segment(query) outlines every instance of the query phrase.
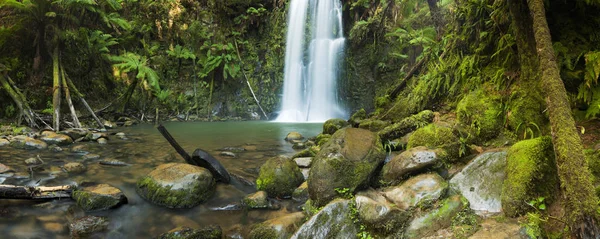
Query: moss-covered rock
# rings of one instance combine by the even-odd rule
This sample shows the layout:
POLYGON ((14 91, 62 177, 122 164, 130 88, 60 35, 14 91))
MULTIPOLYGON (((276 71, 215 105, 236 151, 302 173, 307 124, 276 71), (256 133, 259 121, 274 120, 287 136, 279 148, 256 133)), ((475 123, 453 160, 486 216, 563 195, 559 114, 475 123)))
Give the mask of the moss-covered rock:
POLYGON ((284 216, 268 220, 255 226, 249 234, 249 238, 254 239, 285 239, 290 238, 293 233, 301 226, 303 221, 305 217, 302 212, 298 212, 290 214, 284 216))
POLYGON ((253 209, 261 209, 268 208, 269 206, 269 202, 267 196, 267 192, 263 191, 258 191, 258 192, 248 195, 242 199, 242 203, 248 208, 253 209))
POLYGON ((77 174, 85 172, 87 170, 86 166, 80 163, 76 162, 71 162, 66 164, 62 167, 66 172, 67 172, 71 174, 77 174))
POLYGON ((468 205, 468 201, 459 195, 455 195, 441 202, 439 207, 432 210, 417 217, 411 221, 409 226, 406 231, 406 238, 423 238, 431 235, 440 229, 442 229, 450 226, 452 222, 452 218, 454 217, 468 205))
POLYGON ((293 200, 302 202, 303 201, 307 201, 309 197, 308 190, 308 186, 307 182, 303 182, 299 187, 295 189, 292 195, 292 198, 293 200))
POLYGON ((365 109, 361 109, 359 110, 353 114, 352 115, 348 121, 353 127, 358 127, 358 126, 361 122, 363 120, 367 118, 367 115, 365 109))
POLYGON ((328 142, 331 138, 331 135, 329 134, 320 134, 316 136, 316 140, 315 141, 318 146, 321 146, 328 142))
POLYGON ((21 149, 27 149, 31 150, 38 149, 46 149, 48 146, 45 142, 25 136, 19 136, 11 138, 10 142, 10 146, 14 148, 21 149))
POLYGON ((448 145, 453 145, 458 141, 458 137, 453 134, 453 130, 447 127, 435 124, 430 124, 426 126, 421 128, 420 128, 413 132, 409 138, 408 142, 407 147, 410 148, 421 146, 425 146, 431 148, 443 146, 448 145))
POLYGON ((387 188, 383 191, 383 195, 390 201, 394 203, 399 209, 406 210, 423 203, 430 203, 439 199, 446 191, 448 187, 448 183, 436 173, 431 173, 429 174, 423 174, 409 179, 400 185, 387 188))
POLYGON ((288 141, 300 140, 304 139, 304 135, 303 137, 299 132, 291 132, 286 136, 285 140, 288 141))
POLYGON ((170 163, 161 165, 147 175, 139 179, 136 186, 136 191, 145 199, 150 201, 155 204, 172 208, 191 208, 205 201, 213 195, 215 188, 215 181, 209 170, 204 168, 188 164, 174 163, 170 163))
POLYGON ((366 129, 375 132, 377 132, 381 130, 390 125, 390 123, 386 121, 370 119, 366 119, 366 120, 361 121, 360 125, 359 123, 359 128, 366 129))
POLYGON ((82 183, 78 189, 72 193, 72 197, 76 202, 79 207, 86 211, 91 211, 104 210, 114 208, 127 203, 127 199, 121 190, 110 185, 106 184, 82 183))
POLYGON ((53 145, 51 144, 62 146, 68 145, 73 143, 73 139, 70 136, 62 134, 58 134, 54 132, 50 131, 43 131, 40 135, 40 139, 48 144, 53 145))
POLYGON ((270 197, 290 197, 295 189, 304 181, 304 178, 299 167, 297 165, 292 159, 281 156, 277 156, 266 161, 261 167, 256 183, 257 190, 265 190, 270 197))
POLYGON ((316 205, 324 205, 338 195, 336 189, 346 188, 351 192, 366 186, 374 176, 375 171, 381 164, 385 158, 385 153, 383 150, 379 137, 374 133, 368 130, 353 128, 345 128, 336 132, 328 143, 324 145, 321 150, 315 157, 309 174, 308 183, 310 197, 314 201, 316 205))
POLYGON ((508 151, 507 166, 506 171, 507 175, 502 188, 502 207, 506 215, 511 216, 521 215, 532 208, 526 203, 539 197, 544 197, 547 203, 552 202, 558 189, 559 182, 557 176, 552 142, 550 137, 541 137, 533 139, 521 141, 512 146, 508 151))
POLYGON ((295 154, 292 158, 307 157, 314 157, 320 150, 319 146, 314 146, 307 148, 295 154))
POLYGON ((69 224, 70 236, 75 239, 82 238, 104 238, 97 234, 104 232, 108 229, 109 222, 107 218, 105 217, 90 216, 86 216, 75 220, 69 224))
POLYGON ((502 104, 498 95, 484 89, 480 89, 467 95, 458 103, 456 111, 457 113, 457 118, 460 123, 466 126, 470 126, 472 130, 480 139, 485 140, 490 139, 497 136, 503 126, 503 111, 502 104))
POLYGON ((379 137, 384 141, 393 140, 399 138, 416 129, 427 125, 433 121, 434 115, 433 111, 426 110, 414 115, 405 118, 396 123, 386 127, 378 132, 379 137))
POLYGON ((162 234, 157 238, 162 239, 222 239, 222 229, 217 225, 213 225, 208 227, 200 229, 194 229, 187 227, 180 227, 173 229, 168 232, 162 234))
POLYGON ((313 216, 296 231, 292 237, 293 238, 301 239, 324 238, 346 238, 348 239, 357 238, 358 229, 357 225, 353 222, 353 218, 351 208, 351 200, 345 200, 337 199, 324 206, 318 213, 313 216))
POLYGON ((377 235, 386 236, 392 233, 399 231, 412 216, 410 211, 401 210, 389 201, 380 193, 372 189, 370 190, 360 192, 356 195, 355 200, 358 217, 362 223, 371 231, 376 232, 377 235))
POLYGON ((510 129, 518 135, 523 135, 527 129, 531 129, 533 131, 526 136, 529 136, 532 132, 535 136, 539 136, 546 127, 548 120, 544 113, 546 106, 542 99, 532 94, 528 94, 521 90, 518 90, 512 94, 508 103, 507 124, 510 129))
POLYGON ((329 134, 331 135, 335 133, 336 131, 349 125, 349 123, 345 120, 336 118, 334 119, 330 119, 325 122, 323 126, 323 134, 329 134))
POLYGON ((412 148, 392 158, 388 163, 383 166, 382 171, 383 178, 386 182, 394 184, 397 183, 409 174, 420 171, 432 166, 441 161, 440 158, 440 150, 429 150, 428 148, 420 146, 421 147, 412 148))

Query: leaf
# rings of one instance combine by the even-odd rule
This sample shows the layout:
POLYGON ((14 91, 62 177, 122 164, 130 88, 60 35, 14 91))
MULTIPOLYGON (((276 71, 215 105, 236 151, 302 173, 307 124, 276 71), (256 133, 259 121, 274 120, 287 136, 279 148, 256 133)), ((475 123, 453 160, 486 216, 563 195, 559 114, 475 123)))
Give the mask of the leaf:
POLYGON ((546 209, 546 205, 542 203, 543 204, 541 204, 537 207, 541 210, 545 210, 546 209))

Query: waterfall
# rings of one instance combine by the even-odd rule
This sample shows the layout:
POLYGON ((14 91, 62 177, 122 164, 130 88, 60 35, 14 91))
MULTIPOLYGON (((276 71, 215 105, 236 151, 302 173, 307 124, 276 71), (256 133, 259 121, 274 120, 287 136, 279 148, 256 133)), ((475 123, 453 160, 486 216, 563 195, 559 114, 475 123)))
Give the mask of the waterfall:
POLYGON ((340 63, 343 57, 345 39, 343 35, 342 20, 342 5, 340 0, 292 0, 289 7, 284 74, 284 87, 281 111, 276 121, 281 122, 323 122, 331 118, 338 118, 345 117, 346 113, 339 104, 337 94, 337 79, 340 72, 340 63))

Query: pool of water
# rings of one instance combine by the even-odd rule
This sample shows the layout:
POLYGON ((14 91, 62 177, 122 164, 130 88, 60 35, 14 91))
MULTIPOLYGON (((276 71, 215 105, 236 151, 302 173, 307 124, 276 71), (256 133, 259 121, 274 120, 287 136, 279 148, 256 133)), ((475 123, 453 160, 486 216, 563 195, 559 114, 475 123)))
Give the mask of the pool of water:
MULTIPOLYGON (((111 136, 108 145, 100 145, 94 142, 83 142, 64 147, 62 152, 53 152, 49 150, 19 150, 8 147, 0 148, 0 162, 16 170, 16 177, 7 178, 4 184, 50 186, 86 182, 108 183, 121 189, 128 198, 129 203, 119 208, 105 211, 84 213, 73 206, 74 202, 69 199, 40 202, 16 200, 0 200, 0 234, 9 238, 68 238, 68 223, 75 217, 86 215, 107 216, 111 222, 108 238, 151 238, 178 226, 199 227, 215 224, 221 226, 225 234, 234 235, 245 235, 253 224, 290 213, 298 210, 299 205, 291 200, 282 200, 280 210, 223 210, 226 206, 238 204, 245 195, 256 190, 250 186, 235 186, 218 183, 216 193, 211 199, 199 206, 189 209, 169 209, 154 205, 139 197, 135 191, 135 183, 137 179, 153 170, 157 166, 164 163, 184 161, 160 134, 153 125, 140 125, 132 127, 115 129, 109 132, 124 132, 128 138, 124 140, 111 136), (59 167, 69 162, 83 162, 87 167, 87 172, 77 175, 69 175, 61 171, 59 167), (24 159, 39 156, 45 163, 44 170, 32 173, 28 172, 24 159), (77 145, 84 145, 88 153, 101 155, 99 159, 85 161, 82 154, 73 153, 68 149, 77 145), (124 167, 107 166, 98 164, 100 159, 118 159, 132 165, 124 167)), ((322 123, 305 124, 261 122, 208 122, 188 123, 173 122, 163 124, 181 146, 190 154, 197 148, 201 148, 210 153, 222 163, 229 172, 253 181, 257 177, 259 167, 269 158, 276 155, 293 155, 296 151, 284 139, 289 132, 297 131, 306 136, 315 136, 322 130, 322 123), (231 158, 219 155, 221 149, 227 147, 237 147, 247 149, 242 152, 236 152, 237 157, 231 158)))

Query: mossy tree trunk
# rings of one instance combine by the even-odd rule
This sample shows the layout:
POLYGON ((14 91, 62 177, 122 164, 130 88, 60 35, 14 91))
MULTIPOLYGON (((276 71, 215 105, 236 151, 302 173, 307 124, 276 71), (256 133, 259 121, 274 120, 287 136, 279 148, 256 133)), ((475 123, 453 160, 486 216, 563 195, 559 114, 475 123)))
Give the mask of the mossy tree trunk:
POLYGON ((54 129, 57 133, 60 129, 60 114, 61 92, 61 85, 59 68, 59 50, 57 45, 53 51, 52 57, 53 63, 53 104, 52 102, 53 108, 53 115, 52 120, 54 129))
POLYGON ((19 115, 18 124, 21 124, 21 117, 24 117, 26 122, 30 127, 37 128, 38 126, 35 121, 34 113, 30 107, 27 103, 23 95, 20 91, 11 81, 7 76, 0 74, 0 86, 4 88, 5 90, 13 100, 13 101, 17 106, 19 110, 19 115))
POLYGON ((437 4, 438 4, 438 0, 427 0, 428 5, 433 22, 434 25, 436 29, 438 41, 441 36, 442 36, 443 32, 442 32, 444 21, 441 11, 437 4))
POLYGON ((583 151, 583 146, 572 116, 566 91, 560 76, 555 54, 553 48, 549 29, 546 18, 543 0, 527 0, 539 60, 539 68, 541 75, 541 89, 545 92, 549 118, 551 127, 552 139, 554 147, 558 172, 561 183, 561 189, 564 196, 568 223, 572 238, 599 238, 600 232, 595 219, 598 199, 594 193, 594 188, 591 181, 591 176, 583 151))
POLYGON ((65 98, 68 106, 70 110, 73 122, 73 126, 76 128, 80 128, 82 127, 80 122, 76 114, 76 112, 72 102, 72 100, 68 84, 67 85, 66 74, 64 68, 61 63, 60 71, 61 69, 61 83, 65 94, 65 98))

